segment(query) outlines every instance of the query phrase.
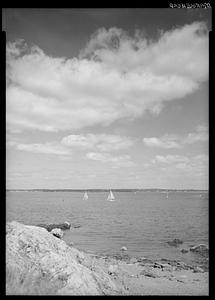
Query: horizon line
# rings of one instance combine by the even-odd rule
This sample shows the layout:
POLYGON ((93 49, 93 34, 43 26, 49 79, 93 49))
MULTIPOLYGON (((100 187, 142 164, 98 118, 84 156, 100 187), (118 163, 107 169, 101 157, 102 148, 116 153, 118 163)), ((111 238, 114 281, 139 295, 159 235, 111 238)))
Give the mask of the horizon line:
POLYGON ((55 189, 49 188, 15 188, 11 189, 6 189, 6 191, 34 191, 32 190, 42 191, 46 190, 47 191, 60 191, 64 190, 73 191, 82 191, 99 190, 103 191, 103 190, 107 191, 112 190, 118 191, 117 190, 155 190, 159 190, 172 191, 170 190, 184 191, 184 190, 188 191, 192 190, 193 191, 208 191, 208 189, 204 189, 186 188, 71 188, 59 188, 55 189))

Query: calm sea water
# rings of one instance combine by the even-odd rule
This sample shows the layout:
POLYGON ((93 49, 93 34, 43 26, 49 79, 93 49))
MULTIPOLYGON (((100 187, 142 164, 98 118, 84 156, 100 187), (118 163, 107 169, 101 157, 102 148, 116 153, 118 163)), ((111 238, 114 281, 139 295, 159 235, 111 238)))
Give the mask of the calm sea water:
POLYGON ((128 250, 126 254, 137 257, 177 259, 181 259, 190 263, 194 258, 192 253, 182 254, 180 250, 200 243, 208 244, 208 194, 197 192, 169 192, 169 198, 166 197, 166 193, 142 191, 140 192, 114 192, 116 200, 112 202, 107 201, 108 192, 88 192, 89 200, 83 200, 83 193, 77 192, 7 192, 6 205, 6 217, 7 221, 15 220, 27 224, 35 225, 39 223, 61 223, 68 220, 72 225, 80 225, 81 227, 66 231, 63 239, 67 242, 73 242, 75 247, 82 250, 99 254, 115 254, 119 253, 122 246, 126 246, 128 250), (171 247, 166 242, 172 240, 177 237, 185 242, 179 247, 171 247))

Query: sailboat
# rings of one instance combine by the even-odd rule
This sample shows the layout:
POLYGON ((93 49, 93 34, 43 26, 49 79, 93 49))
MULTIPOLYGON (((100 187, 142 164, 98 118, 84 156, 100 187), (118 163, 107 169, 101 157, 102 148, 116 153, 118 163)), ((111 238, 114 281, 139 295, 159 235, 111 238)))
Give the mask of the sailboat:
POLYGON ((83 198, 83 200, 88 200, 88 196, 87 192, 85 192, 83 198))
POLYGON ((107 199, 109 201, 114 201, 115 199, 115 198, 111 190, 110 191, 110 192, 107 199))

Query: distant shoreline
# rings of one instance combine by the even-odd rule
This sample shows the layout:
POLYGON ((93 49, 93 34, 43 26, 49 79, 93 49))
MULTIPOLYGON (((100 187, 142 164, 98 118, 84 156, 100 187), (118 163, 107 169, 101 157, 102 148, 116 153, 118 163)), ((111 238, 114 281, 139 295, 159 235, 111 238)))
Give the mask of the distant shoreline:
MULTIPOLYGON (((6 192, 82 192, 86 191, 91 192, 108 192, 111 190, 109 189, 6 189, 6 192)), ((141 191, 148 192, 200 192, 204 193, 209 191, 207 190, 187 189, 158 189, 154 188, 156 189, 111 189, 112 191, 117 192, 143 192, 141 191)))

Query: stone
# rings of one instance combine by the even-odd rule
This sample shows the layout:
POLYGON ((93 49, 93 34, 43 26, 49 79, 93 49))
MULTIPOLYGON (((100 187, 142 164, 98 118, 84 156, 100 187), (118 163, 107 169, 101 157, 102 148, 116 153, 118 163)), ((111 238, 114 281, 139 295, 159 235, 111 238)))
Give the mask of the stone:
POLYGON ((197 266, 197 268, 196 266, 193 270, 193 273, 204 273, 205 271, 201 268, 197 266))
POLYGON ((148 277, 155 278, 160 277, 158 276, 154 273, 150 271, 146 270, 142 270, 140 273, 140 275, 143 275, 148 277))
POLYGON ((120 250, 123 251, 127 251, 128 250, 127 247, 123 246, 123 248, 122 246, 120 250))
POLYGON ((77 224, 73 225, 73 228, 80 228, 82 226, 80 224, 77 224))
POLYGON ((181 252, 184 253, 188 253, 190 251, 187 249, 182 249, 181 252))
POLYGON ((110 265, 108 268, 108 274, 113 275, 111 274, 116 274, 117 270, 118 270, 118 266, 116 265, 110 265))
POLYGON ((58 238, 60 238, 60 240, 63 236, 63 231, 62 230, 58 228, 56 228, 52 229, 52 231, 50 233, 58 238))
POLYGON ((130 259, 130 263, 133 264, 137 263, 137 258, 134 257, 130 259))
POLYGON ((197 253, 203 256, 206 256, 207 257, 209 253, 209 249, 207 245, 203 244, 199 244, 199 245, 191 247, 190 250, 192 252, 197 253))
POLYGON ((183 243, 183 241, 179 239, 174 239, 171 241, 166 242, 171 246, 175 246, 176 247, 181 244, 183 243))
POLYGON ((62 230, 65 230, 70 229, 71 225, 69 222, 65 221, 64 223, 56 224, 39 224, 36 226, 41 227, 42 227, 46 229, 46 230, 50 232, 51 231, 53 230, 51 229, 58 228, 62 230))

